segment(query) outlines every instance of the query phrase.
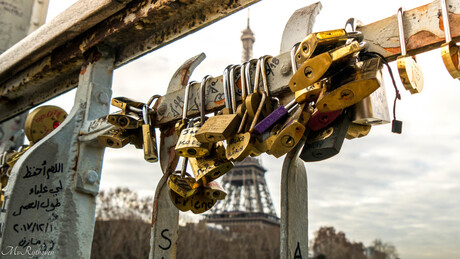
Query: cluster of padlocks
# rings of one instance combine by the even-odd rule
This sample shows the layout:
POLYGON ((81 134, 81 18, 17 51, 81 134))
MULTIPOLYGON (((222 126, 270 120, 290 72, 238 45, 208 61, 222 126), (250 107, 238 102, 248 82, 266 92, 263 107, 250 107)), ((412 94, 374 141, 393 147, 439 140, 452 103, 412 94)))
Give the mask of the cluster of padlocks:
MULTIPOLYGON (((366 136, 373 125, 389 123, 390 119, 382 76, 383 65, 387 66, 396 91, 395 102, 400 96, 390 68, 386 60, 380 54, 367 51, 367 45, 361 33, 354 30, 351 33, 343 29, 312 33, 291 49, 292 76, 289 83, 292 99, 283 106, 271 93, 267 77, 271 72, 270 63, 276 63, 276 58, 267 55, 240 65, 231 65, 225 68, 222 79, 225 107, 210 118, 206 118, 206 89, 212 77, 207 75, 200 84, 200 117, 187 118, 190 87, 197 82, 191 82, 186 86, 182 113, 182 117, 175 127, 178 140, 175 149, 178 155, 183 157, 182 169, 171 174, 168 181, 172 203, 180 210, 202 213, 208 210, 219 200, 225 198, 226 194, 216 180, 234 167, 232 162, 244 160, 247 156, 258 156, 265 153, 278 158, 292 150, 299 142, 304 143, 299 156, 305 162, 321 161, 338 154, 345 138, 350 139, 366 136), (192 168, 193 176, 186 172, 188 162, 192 168), (241 103, 237 102, 236 93, 241 93, 241 103)), ((156 112, 148 107, 158 96, 154 96, 145 104, 124 98, 113 98, 112 104, 122 109, 120 113, 108 115, 107 120, 117 127, 98 138, 107 147, 119 148, 129 143, 144 149, 145 159, 151 162, 158 161, 155 133, 149 117, 156 112), (139 137, 142 130, 143 140, 139 137)), ((413 58, 406 53, 402 20, 402 8, 398 12, 398 19, 401 48, 401 56, 397 58, 397 65, 402 84, 411 94, 420 93, 423 88, 423 78, 421 70, 413 58)), ((458 61, 456 45, 449 40, 441 48, 443 60, 452 76, 458 78, 458 61)), ((402 122, 396 120, 394 105, 392 132, 401 133, 402 122)))
POLYGON ((54 130, 64 121, 67 116, 67 113, 59 107, 46 105, 48 106, 42 106, 36 109, 27 116, 25 123, 24 132, 29 142, 29 145, 23 145, 16 150, 6 147, 4 152, 0 156, 0 206, 4 200, 4 195, 12 169, 14 165, 22 155, 36 143, 54 130))

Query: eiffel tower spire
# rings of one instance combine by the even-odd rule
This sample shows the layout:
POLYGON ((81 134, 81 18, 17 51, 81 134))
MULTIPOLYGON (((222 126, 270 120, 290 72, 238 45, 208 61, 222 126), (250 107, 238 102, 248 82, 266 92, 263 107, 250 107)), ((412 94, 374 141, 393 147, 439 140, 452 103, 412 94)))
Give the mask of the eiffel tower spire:
POLYGON ((242 58, 242 63, 248 61, 252 58, 253 54, 253 45, 255 41, 255 39, 254 34, 250 28, 249 24, 250 20, 249 14, 249 10, 248 8, 247 28, 242 31, 242 34, 241 39, 243 47, 242 58))

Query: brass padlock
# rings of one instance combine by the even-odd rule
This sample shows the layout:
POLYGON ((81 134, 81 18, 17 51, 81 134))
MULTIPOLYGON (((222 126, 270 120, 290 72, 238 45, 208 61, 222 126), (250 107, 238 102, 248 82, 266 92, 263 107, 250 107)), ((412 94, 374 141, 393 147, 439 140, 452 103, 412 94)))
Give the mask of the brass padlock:
POLYGON ((171 189, 169 189, 169 193, 171 201, 175 207, 179 209, 181 211, 185 212, 190 210, 192 206, 190 197, 185 198, 181 196, 177 193, 171 189))
POLYGON ((212 208, 215 204, 217 200, 215 199, 209 198, 206 194, 205 189, 201 187, 198 190, 194 195, 190 197, 191 201, 191 211, 195 214, 200 214, 205 212, 212 208))
POLYGON ((456 43, 452 41, 452 37, 451 35, 448 14, 446 0, 440 0, 441 4, 443 24, 444 28, 446 43, 441 44, 441 55, 444 63, 447 69, 451 76, 455 79, 460 77, 459 62, 459 58, 458 51, 459 53, 459 48, 456 43))
MULTIPOLYGON (((254 156, 258 155, 266 151, 262 151, 259 149, 265 148, 260 146, 256 149, 256 138, 252 136, 250 132, 252 132, 259 118, 261 113, 265 106, 266 95, 263 91, 261 101, 257 111, 253 119, 250 127, 249 132, 243 132, 244 128, 244 124, 241 124, 236 134, 227 140, 227 144, 226 155, 227 159, 231 161, 242 161, 248 156, 252 154, 254 156)), ((246 109, 246 114, 248 111, 246 109)))
POLYGON ((148 113, 149 109, 147 104, 143 106, 143 120, 144 124, 142 126, 143 143, 144 159, 148 162, 152 163, 153 162, 158 162, 158 158, 157 145, 155 129, 152 125, 150 117, 148 113))
POLYGON ((194 158, 189 158, 189 161, 196 180, 199 184, 203 186, 215 180, 223 175, 233 168, 233 163, 228 160, 225 156, 225 148, 222 143, 216 143, 216 146, 211 151, 210 155, 206 157, 194 158))
POLYGON ((127 114, 133 110, 132 108, 135 108, 136 111, 141 111, 142 107, 143 107, 144 103, 135 101, 130 99, 126 97, 114 97, 113 99, 112 97, 111 104, 114 106, 121 109, 121 114, 127 114))
POLYGON ((105 133, 99 136, 98 135, 98 140, 101 145, 112 148, 121 148, 131 142, 133 138, 133 134, 124 129, 120 128, 114 128, 116 129, 111 129, 105 133))
MULTIPOLYGON (((207 156, 212 146, 212 143, 203 143, 197 140, 195 135, 201 127, 201 122, 199 121, 191 120, 186 128, 182 130, 179 136, 175 149, 180 156, 187 157, 200 157, 207 156)), ((188 105, 188 101, 190 89, 190 83, 186 87, 184 100, 183 115, 182 120, 185 122, 188 105)), ((200 100, 203 101, 203 99, 200 100)))
POLYGON ((274 127, 274 134, 266 139, 268 149, 267 154, 270 154, 278 158, 287 153, 295 147, 298 143, 304 134, 306 130, 306 125, 310 118, 313 111, 312 106, 307 104, 303 104, 293 108, 294 112, 282 126, 278 129, 274 127))
POLYGON ((184 158, 181 171, 176 171, 172 174, 169 176, 168 183, 168 187, 179 195, 184 198, 186 198, 190 197, 195 194, 198 189, 199 185, 194 178, 189 175, 186 171, 187 161, 188 163, 188 158, 184 158))
POLYGON ((370 131, 372 126, 370 125, 365 125, 353 123, 351 123, 346 134, 346 139, 352 140, 350 139, 360 138, 368 135, 370 131))
POLYGON ((289 86, 292 92, 295 92, 305 88, 313 84, 323 78, 328 76, 338 68, 348 65, 353 62, 359 52, 364 48, 364 44, 360 44, 357 40, 350 43, 336 48, 318 55, 305 61, 292 77, 289 82, 289 86))
POLYGON ((300 44, 295 54, 295 60, 297 64, 301 64, 308 59, 324 52, 328 51, 345 44, 350 39, 362 40, 362 34, 358 32, 352 32, 348 33, 343 29, 337 29, 326 31, 313 33, 309 34, 300 44))
POLYGON ((31 145, 37 142, 43 138, 56 128, 64 121, 68 114, 62 109, 56 106, 46 105, 48 106, 42 106, 37 108, 28 115, 26 119, 24 128, 25 134, 31 145))
POLYGON ((382 80, 382 76, 381 69, 383 64, 380 57, 376 57, 361 61, 360 61, 343 69, 330 77, 330 85, 332 89, 328 91, 319 99, 316 105, 319 112, 329 112, 346 108, 357 103, 372 93, 380 87, 382 80))
POLYGON ((407 91, 408 91, 412 94, 420 93, 423 89, 423 85, 424 81, 422 72, 420 67, 412 56, 407 56, 405 39, 403 23, 402 15, 403 17, 403 12, 402 8, 399 8, 397 14, 401 52, 401 56, 397 57, 397 66, 401 81, 407 91))
POLYGON ((218 115, 212 117, 207 120, 196 133, 195 137, 199 141, 203 143, 215 143, 226 139, 233 135, 236 131, 241 120, 241 118, 236 114, 236 110, 233 109, 230 95, 231 91, 230 92, 229 75, 229 66, 223 71, 223 88, 224 92, 225 106, 227 110, 226 114, 218 115))
POLYGON ((143 123, 141 119, 137 115, 131 114, 124 114, 118 113, 120 114, 110 114, 108 115, 106 120, 111 124, 117 127, 127 129, 136 129, 142 126, 143 123))
POLYGON ((320 161, 331 157, 339 153, 348 130, 351 120, 346 113, 340 116, 329 126, 319 131, 310 131, 308 135, 307 140, 301 152, 299 157, 306 162, 320 161))
POLYGON ((204 195, 209 198, 215 200, 224 200, 227 194, 222 187, 218 182, 214 181, 215 182, 210 182, 205 185, 204 188, 204 195))

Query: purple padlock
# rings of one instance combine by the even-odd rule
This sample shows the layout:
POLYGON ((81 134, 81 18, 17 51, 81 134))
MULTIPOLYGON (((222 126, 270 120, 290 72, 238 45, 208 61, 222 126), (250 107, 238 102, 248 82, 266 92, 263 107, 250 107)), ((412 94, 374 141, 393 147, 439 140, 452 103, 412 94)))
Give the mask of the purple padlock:
POLYGON ((289 112, 288 112, 291 107, 295 104, 296 104, 295 100, 290 101, 286 106, 281 105, 277 108, 271 113, 267 116, 254 127, 254 132, 260 135, 261 135, 267 131, 283 118, 288 115, 289 112))

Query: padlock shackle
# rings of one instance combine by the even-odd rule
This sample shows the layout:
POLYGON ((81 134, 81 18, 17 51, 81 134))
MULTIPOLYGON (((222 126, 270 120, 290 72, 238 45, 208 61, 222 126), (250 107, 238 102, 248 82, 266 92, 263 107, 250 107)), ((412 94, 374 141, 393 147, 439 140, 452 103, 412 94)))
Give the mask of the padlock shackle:
POLYGON ((206 84, 208 80, 212 78, 212 76, 210 75, 206 75, 203 79, 200 86, 200 94, 201 92, 200 101, 200 113, 201 125, 203 125, 205 121, 206 109, 205 94, 206 96, 206 84))
POLYGON ((250 65, 249 64, 249 61, 247 61, 242 64, 240 68, 240 73, 241 91, 242 101, 244 102, 246 98, 247 94, 246 74, 245 72, 246 70, 246 66, 250 65))
POLYGON ((246 86, 248 91, 247 92, 248 95, 254 92, 253 90, 254 88, 252 84, 251 85, 250 67, 255 64, 257 64, 257 59, 250 59, 252 60, 248 61, 249 63, 245 68, 245 72, 244 70, 246 81, 246 86))
POLYGON ((397 12, 397 16, 399 35, 400 43, 401 55, 404 56, 407 54, 406 47, 405 36, 403 22, 403 12, 404 12, 402 7, 400 7, 397 12))
POLYGON ((224 70, 222 74, 223 85, 224 97, 225 108, 230 109, 231 109, 231 98, 230 96, 228 84, 229 70, 233 65, 228 65, 224 70))
POLYGON ((191 81, 186 85, 184 99, 184 103, 182 111, 182 120, 184 120, 188 117, 186 116, 187 112, 189 99, 190 89, 192 84, 196 83, 195 81, 191 81))
POLYGON ((298 48, 300 44, 300 42, 297 42, 292 48, 290 53, 291 65, 292 69, 292 73, 295 74, 298 68, 297 65, 295 57, 295 53, 296 53, 298 48))
POLYGON ((146 124, 150 125, 151 121, 150 123, 150 117, 148 115, 148 106, 149 105, 145 104, 142 109, 142 115, 144 124, 146 124))
POLYGON ((269 90, 267 77, 265 63, 266 65, 266 61, 268 58, 272 58, 272 56, 266 55, 261 58, 260 71, 262 75, 262 79, 264 88, 265 93, 266 91, 267 97, 268 98, 270 98, 270 90, 269 90))
POLYGON ((447 5, 447 1, 445 0, 441 0, 440 2, 441 6, 443 22, 444 29, 446 42, 448 42, 452 41, 451 33, 450 28, 448 14, 447 5))
POLYGON ((149 108, 150 108, 153 101, 160 98, 161 97, 163 96, 160 95, 153 95, 148 101, 147 103, 146 103, 149 108))
POLYGON ((235 79, 235 69, 241 68, 240 67, 239 65, 235 65, 230 68, 229 77, 229 83, 231 99, 231 103, 232 113, 235 114, 237 110, 236 104, 236 100, 235 79))

